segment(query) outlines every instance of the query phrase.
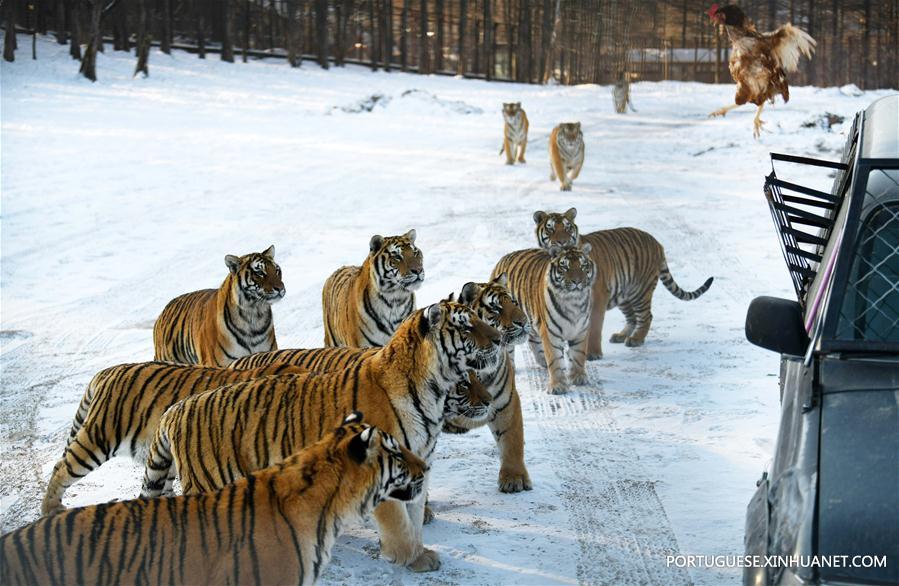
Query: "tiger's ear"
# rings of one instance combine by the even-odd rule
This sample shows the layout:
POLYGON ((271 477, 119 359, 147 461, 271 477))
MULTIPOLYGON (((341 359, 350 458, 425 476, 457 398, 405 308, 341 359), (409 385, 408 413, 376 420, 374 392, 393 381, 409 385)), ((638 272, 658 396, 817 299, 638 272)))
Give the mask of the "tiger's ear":
POLYGON ((370 244, 370 252, 374 253, 378 252, 381 248, 383 244, 384 238, 377 234, 371 237, 370 244))
POLYGON ((424 310, 423 317, 420 323, 420 332, 422 336, 426 335, 432 328, 439 326, 442 318, 442 309, 439 303, 435 303, 424 310))
POLYGON ((581 122, 576 122, 575 125, 578 130, 582 129, 581 128, 581 122))
POLYGON ((346 417, 343 421, 342 425, 345 425, 353 423, 362 423, 363 419, 363 413, 359 411, 354 411, 346 417))
POLYGON ((240 264, 240 258, 236 256, 232 255, 226 255, 224 259, 226 265, 231 273, 236 274, 239 268, 240 264))
POLYGON ((476 297, 478 293, 478 287, 476 283, 472 282, 467 282, 463 287, 460 293, 459 298, 459 302, 463 304, 468 305, 472 303, 476 297))
POLYGON ((569 221, 573 221, 576 217, 577 213, 576 207, 572 207, 565 212, 564 215, 569 221))
POLYGON ((412 243, 414 243, 416 238, 416 233, 415 229, 410 229, 405 235, 404 233, 404 237, 408 238, 412 243))
POLYGON ((547 215, 546 212, 542 211, 538 211, 534 212, 533 217, 535 224, 539 225, 544 219, 547 215))
POLYGON ((261 254, 271 260, 274 260, 275 253, 275 249, 274 245, 271 245, 264 251, 261 254))
POLYGON ((508 287, 508 277, 506 272, 503 272, 493 279, 493 282, 498 284, 504 287, 508 287))
POLYGON ((516 102, 516 106, 519 108, 521 108, 521 102, 516 102))
POLYGON ((349 457, 358 464, 363 464, 368 458, 369 454, 369 450, 372 444, 372 439, 374 436, 374 428, 369 427, 364 430, 352 438, 349 443, 347 448, 349 457))
POLYGON ((588 255, 592 250, 592 245, 588 242, 584 242, 581 247, 582 252, 586 255, 588 255))

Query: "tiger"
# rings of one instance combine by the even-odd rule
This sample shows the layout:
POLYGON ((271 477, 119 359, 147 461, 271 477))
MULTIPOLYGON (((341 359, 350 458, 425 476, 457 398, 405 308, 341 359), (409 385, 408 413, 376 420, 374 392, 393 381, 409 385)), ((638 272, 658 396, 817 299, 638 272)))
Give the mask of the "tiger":
POLYGON ((581 246, 554 247, 548 252, 538 248, 516 251, 503 256, 492 271, 491 279, 505 272, 508 276, 509 289, 528 315, 533 328, 528 337, 529 346, 538 364, 549 369, 548 390, 551 394, 566 393, 570 382, 575 385, 584 385, 588 383, 585 367, 586 343, 592 300, 592 289, 596 276, 596 265, 590 256, 591 244, 585 243, 581 246), (563 369, 563 354, 567 342, 570 367, 568 378, 563 369))
POLYGON ((587 347, 587 360, 602 359, 602 329, 606 311, 618 306, 625 315, 626 324, 622 330, 612 335, 610 341, 632 347, 643 346, 652 321, 651 302, 658 280, 673 295, 682 301, 691 301, 703 295, 715 280, 711 276, 698 289, 688 292, 679 287, 669 270, 663 247, 652 235, 635 228, 621 228, 597 231, 581 236, 574 220, 578 211, 573 207, 563 214, 538 211, 533 216, 538 244, 541 248, 548 249, 555 246, 569 246, 578 242, 590 243, 592 249, 591 256, 597 267, 597 278, 593 290, 593 301, 587 347))
POLYGON ((553 182, 558 178, 561 184, 560 191, 570 191, 574 180, 579 176, 584 161, 585 147, 580 122, 561 123, 552 130, 549 141, 550 167, 550 178, 553 182))
MULTIPOLYGON (((484 385, 493 402, 487 410, 487 420, 482 412, 476 416, 452 406, 451 395, 446 401, 444 431, 451 433, 463 433, 487 423, 498 445, 501 464, 497 486, 501 492, 516 492, 532 489, 532 483, 524 462, 524 433, 520 399, 515 386, 514 368, 511 355, 499 361, 497 368, 486 371, 478 371, 475 378, 479 385, 484 385)), ((462 289, 459 301, 471 307, 481 319, 501 332, 503 344, 510 353, 515 345, 527 339, 530 327, 526 315, 517 304, 508 289, 506 275, 501 275, 488 283, 466 283, 462 289)), ((256 368, 278 362, 286 362, 306 371, 325 372, 338 371, 351 367, 377 352, 377 349, 326 348, 322 349, 285 349, 248 356, 234 362, 230 368, 256 368)), ((455 394, 460 397, 465 396, 460 390, 455 394)))
POLYGON ((254 353, 277 349, 271 305, 283 298, 286 292, 281 276, 281 268, 274 262, 275 248, 271 246, 265 251, 242 256, 226 255, 224 261, 230 272, 219 289, 206 289, 179 296, 168 303, 155 323, 153 332, 155 360, 207 366, 227 367, 236 358, 254 353))
POLYGON ((415 311, 415 300, 414 291, 420 287, 424 278, 423 258, 420 249, 415 245, 416 233, 414 229, 402 235, 383 237, 375 234, 370 241, 370 251, 362 266, 344 266, 336 271, 325 281, 322 292, 324 343, 326 347, 345 346, 362 348, 366 347, 383 346, 392 336, 401 322, 415 311))
POLYGON ((105 369, 94 376, 86 389, 75 416, 64 453, 53 469, 41 509, 44 515, 61 508, 61 500, 68 487, 115 456, 129 456, 140 464, 145 464, 148 449, 159 421, 166 409, 182 399, 231 383, 272 375, 302 373, 303 369, 281 363, 244 371, 159 362, 121 364, 105 369))
MULTIPOLYGON (((506 351, 496 367, 477 371, 477 377, 486 388, 492 398, 487 422, 497 444, 501 463, 498 480, 498 487, 501 492, 518 492, 532 489, 532 484, 524 460, 524 435, 521 402, 515 386, 515 375, 513 355, 514 346, 524 342, 530 334, 530 323, 526 314, 517 303, 508 288, 508 278, 504 272, 487 283, 470 282, 465 284, 460 292, 459 301, 471 307, 480 318, 501 332, 503 346, 506 351)), ((464 415, 458 416, 448 416, 443 430, 453 433, 462 433, 483 425, 481 421, 464 415)))
POLYGON ((330 561, 333 545, 345 526, 362 519, 384 503, 404 504, 420 499, 429 466, 382 429, 362 423, 363 415, 354 413, 316 442, 279 463, 253 473, 212 493, 156 499, 137 499, 72 509, 42 519, 0 537, 0 584, 248 584, 314 584, 330 561))
MULTIPOLYGON (((348 411, 363 410, 370 423, 397 437, 405 447, 429 462, 442 426, 446 396, 470 369, 485 368, 499 359, 500 332, 479 319, 470 308, 447 299, 416 312, 401 325, 385 346, 352 368, 332 373, 277 376, 238 383, 186 399, 172 406, 162 417, 148 457, 142 492, 142 496, 156 496, 170 491, 176 470, 185 494, 215 490, 228 483, 275 462, 320 437, 329 426, 348 411)), ((435 571, 440 564, 438 555, 422 545, 423 502, 404 507, 384 502, 374 511, 380 530, 382 557, 417 571, 435 571)))
POLYGON ((513 165, 516 161, 522 164, 526 163, 525 156, 529 123, 526 113, 521 107, 520 101, 513 103, 503 103, 504 137, 500 153, 506 152, 506 165, 513 165))

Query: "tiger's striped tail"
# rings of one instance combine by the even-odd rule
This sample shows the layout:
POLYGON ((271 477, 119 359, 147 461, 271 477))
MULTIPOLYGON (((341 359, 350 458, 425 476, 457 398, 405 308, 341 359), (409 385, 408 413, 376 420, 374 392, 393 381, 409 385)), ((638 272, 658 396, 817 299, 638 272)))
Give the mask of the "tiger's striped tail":
POLYGON ((171 450, 171 443, 161 421, 155 437, 150 448, 141 491, 141 497, 153 498, 172 494, 172 486, 175 476, 175 467, 171 450))
POLYGON ((84 394, 78 408, 73 421, 67 441, 67 445, 70 444, 82 427, 92 404, 95 394, 95 388, 98 383, 95 378, 89 384, 87 389, 84 394))
POLYGON ((675 281, 666 263, 663 259, 663 264, 659 275, 659 279, 667 290, 673 295, 679 299, 685 301, 691 301, 703 295, 710 287, 714 279, 713 277, 708 278, 703 285, 691 292, 684 291, 675 281))

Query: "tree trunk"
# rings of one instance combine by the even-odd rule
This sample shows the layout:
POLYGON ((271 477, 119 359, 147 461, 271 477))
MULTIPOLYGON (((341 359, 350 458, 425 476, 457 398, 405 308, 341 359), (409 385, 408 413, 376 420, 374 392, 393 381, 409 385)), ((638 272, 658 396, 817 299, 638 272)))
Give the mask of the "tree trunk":
POLYGON ((54 14, 54 20, 55 36, 58 44, 63 45, 68 41, 66 15, 67 8, 65 0, 56 0, 54 14))
POLYGON ((315 0, 315 10, 316 32, 318 63, 324 69, 329 69, 328 24, 328 0, 315 0))
POLYGON ((298 38, 298 32, 299 28, 297 20, 297 0, 287 0, 287 20, 286 41, 288 56, 287 55, 288 63, 292 68, 300 67, 301 63, 301 56, 299 55, 298 38))
POLYGON ((114 51, 130 51, 130 43, 127 19, 127 6, 123 1, 119 0, 113 8, 113 21, 114 51))
POLYGON ((459 20, 458 48, 457 51, 458 55, 457 74, 464 75, 466 67, 466 35, 468 11, 468 4, 467 0, 459 0, 460 13, 459 20))
POLYGON ((548 38, 543 75, 543 84, 547 83, 552 79, 555 67, 557 48, 561 27, 561 0, 555 0, 554 6, 550 15, 551 28, 548 32, 548 38))
POLYGON ((171 44, 173 36, 172 31, 172 21, 171 0, 159 0, 161 28, 160 35, 160 50, 166 54, 171 54, 171 44))
POLYGON ((428 0, 420 0, 419 15, 419 50, 418 61, 419 73, 428 74, 431 72, 430 67, 429 41, 428 32, 428 9, 427 11, 428 0))
POLYGON ((93 82, 97 80, 96 73, 96 57, 99 47, 100 42, 102 41, 100 27, 100 23, 103 6, 103 0, 92 0, 90 3, 91 9, 90 24, 87 38, 88 42, 81 62, 80 73, 85 77, 93 82))
POLYGON ((196 21, 198 56, 199 59, 206 59, 206 21, 205 0, 194 0, 195 15, 196 21))
POLYGON ((242 57, 243 64, 248 62, 248 51, 250 47, 251 16, 251 11, 250 0, 245 0, 244 5, 244 17, 242 57))
POLYGON ((400 42, 401 60, 401 69, 406 72, 408 65, 408 47, 409 27, 408 20, 410 4, 411 0, 403 0, 403 4, 401 14, 401 38, 400 42))
POLYGON ((223 12, 222 47, 221 60, 230 63, 234 63, 233 40, 233 11, 232 0, 221 0, 223 12))
POLYGON ((82 0, 71 0, 71 10, 69 14, 69 20, 71 24, 70 29, 70 56, 74 59, 81 60, 82 56, 80 45, 80 41, 82 34, 81 30, 80 11, 80 7, 82 0))
POLYGON ((861 81, 863 89, 870 89, 872 86, 870 76, 871 46, 870 48, 871 25, 871 0, 864 0, 864 22, 862 46, 862 62, 863 66, 862 71, 861 81))
POLYGON ((8 0, 5 3, 5 13, 4 17, 6 28, 4 42, 4 50, 3 57, 6 62, 14 62, 15 58, 15 51, 17 47, 16 32, 16 7, 17 2, 8 0))
POLYGON ((137 61, 134 73, 134 76, 141 72, 145 78, 149 76, 148 61, 152 38, 150 20, 149 8, 147 4, 148 0, 138 0, 138 30, 136 40, 136 47, 137 61))
POLYGON ((376 13, 376 4, 377 0, 368 0, 369 40, 369 58, 372 71, 377 71, 380 60, 381 48, 377 25, 378 19, 376 13))
POLYGON ((494 66, 494 54, 493 31, 494 33, 492 7, 493 0, 484 0, 483 5, 483 48, 485 71, 485 77, 487 81, 493 80, 494 66))
POLYGON ((383 67, 385 71, 390 71, 392 62, 394 42, 393 37, 393 4, 392 0, 384 0, 382 31, 384 45, 382 53, 383 55, 383 67))
POLYGON ((435 4, 437 28, 436 35, 437 42, 436 45, 436 63, 435 67, 437 72, 444 71, 445 23, 445 5, 444 0, 436 0, 435 4))

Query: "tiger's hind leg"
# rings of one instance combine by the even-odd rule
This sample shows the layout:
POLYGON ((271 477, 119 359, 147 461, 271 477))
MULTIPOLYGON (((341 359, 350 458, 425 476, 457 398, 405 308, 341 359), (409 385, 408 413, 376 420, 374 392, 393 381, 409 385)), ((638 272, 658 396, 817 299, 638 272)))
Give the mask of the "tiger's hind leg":
POLYGON ((610 342, 615 343, 624 343, 631 335, 637 327, 636 319, 636 315, 630 304, 622 303, 620 308, 626 319, 626 323, 624 328, 620 332, 612 334, 610 338, 610 342))
POLYGON ((634 315, 635 328, 625 341, 626 346, 631 347, 635 347, 643 345, 650 328, 652 321, 651 305, 654 288, 650 288, 641 300, 633 304, 631 310, 634 315))
POLYGON ((149 450, 141 493, 141 497, 157 497, 172 494, 172 487, 175 475, 175 467, 169 439, 166 432, 160 427, 149 450))
POLYGON ((42 515, 46 515, 63 508, 61 502, 64 492, 75 482, 100 466, 109 459, 105 450, 99 448, 96 442, 92 440, 83 426, 70 440, 61 458, 53 468, 41 509, 42 515))
POLYGON ((608 292, 605 287, 599 283, 594 284, 592 306, 587 341, 587 360, 598 360, 603 357, 602 346, 602 331, 608 304, 608 292))
POLYGON ((533 334, 528 337, 528 344, 535 360, 541 368, 547 368, 547 363, 543 348, 542 342, 539 337, 533 337, 533 334))

